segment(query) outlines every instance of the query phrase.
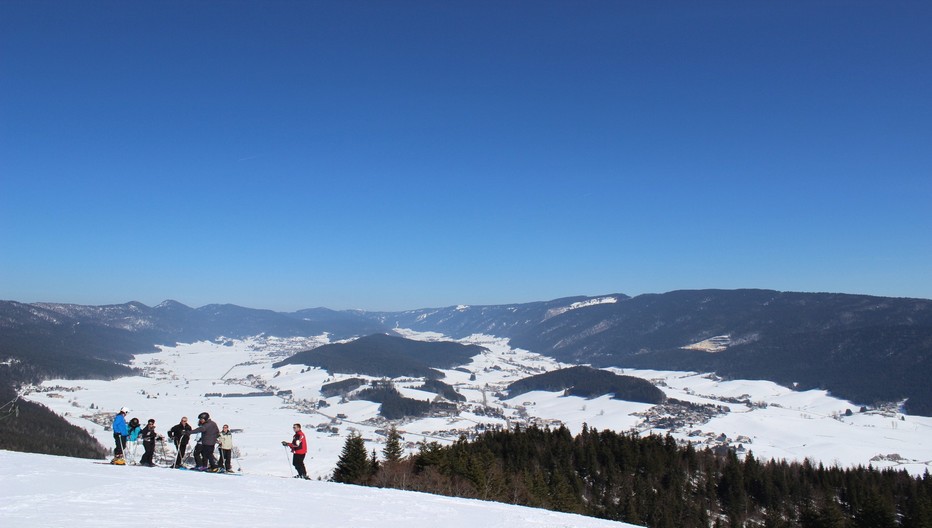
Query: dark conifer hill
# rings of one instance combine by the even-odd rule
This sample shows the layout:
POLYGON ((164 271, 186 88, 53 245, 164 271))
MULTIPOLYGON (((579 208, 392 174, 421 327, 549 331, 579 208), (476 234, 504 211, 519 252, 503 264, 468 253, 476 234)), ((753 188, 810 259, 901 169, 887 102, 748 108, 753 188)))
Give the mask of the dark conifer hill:
POLYGON ((662 403, 666 399, 664 392, 644 379, 628 376, 623 376, 607 371, 584 366, 576 366, 545 373, 525 378, 510 384, 507 388, 510 398, 535 390, 550 391, 564 391, 568 395, 590 398, 611 394, 614 399, 654 404, 662 403))
POLYGON ((348 441, 339 468, 341 482, 392 487, 526 505, 663 528, 752 527, 790 528, 871 527, 929 528, 932 524, 932 475, 916 478, 903 471, 814 466, 808 462, 759 461, 750 453, 742 460, 732 451, 724 456, 677 445, 672 437, 651 436, 643 437, 585 428, 575 438, 563 427, 554 430, 534 428, 484 433, 471 442, 463 439, 446 448, 436 443, 424 443, 417 454, 394 464, 359 469, 366 452, 348 441), (353 467, 352 477, 340 467, 353 467))
POLYGON ((280 362, 273 364, 275 368, 289 364, 294 364, 314 366, 333 372, 352 372, 374 376, 393 377, 409 376, 434 378, 443 376, 435 368, 451 368, 468 362, 470 358, 480 353, 485 349, 475 345, 465 345, 449 341, 429 342, 410 340, 398 336, 383 334, 373 334, 350 342, 325 345, 311 350, 300 352, 280 362))

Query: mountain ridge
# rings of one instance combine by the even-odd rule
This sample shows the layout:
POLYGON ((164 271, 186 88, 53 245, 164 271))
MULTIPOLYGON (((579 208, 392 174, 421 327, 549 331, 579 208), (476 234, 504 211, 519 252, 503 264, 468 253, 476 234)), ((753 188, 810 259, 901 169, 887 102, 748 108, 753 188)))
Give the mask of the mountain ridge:
POLYGON ((334 340, 390 332, 392 327, 437 332, 457 339, 478 333, 508 338, 514 346, 537 352, 571 364, 712 372, 731 378, 765 379, 801 389, 820 388, 859 403, 902 401, 910 413, 932 415, 932 389, 927 381, 932 373, 932 300, 882 297, 852 294, 784 292, 760 289, 723 290, 707 289, 629 296, 618 293, 590 297, 580 296, 510 305, 454 306, 394 312, 335 311, 320 307, 288 313, 217 304, 194 308, 168 300, 152 308, 137 302, 96 307, 69 304, 0 302, 0 360, 39 358, 42 365, 32 376, 40 375, 43 368, 60 375, 75 376, 67 371, 68 360, 81 363, 81 374, 120 375, 105 365, 124 362, 134 354, 150 351, 158 344, 263 334, 287 336, 330 334, 334 340))

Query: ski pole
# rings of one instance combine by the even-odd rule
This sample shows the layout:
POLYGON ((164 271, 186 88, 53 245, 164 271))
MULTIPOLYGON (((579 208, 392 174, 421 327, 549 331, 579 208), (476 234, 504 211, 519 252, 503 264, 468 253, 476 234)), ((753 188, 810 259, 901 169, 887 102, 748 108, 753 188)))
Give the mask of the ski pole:
POLYGON ((179 443, 175 445, 176 451, 176 456, 178 457, 176 461, 178 462, 177 467, 184 467, 184 461, 186 457, 187 449, 187 443, 182 440, 179 440, 179 443), (183 451, 181 448, 182 444, 184 447, 183 451))
MULTIPOLYGON (((293 465, 289 459, 288 455, 288 451, 285 451, 284 453, 286 457, 286 461, 289 465, 289 473, 293 478, 295 475, 295 471, 293 465)), ((287 444, 282 446, 287 449, 288 448, 287 444)))

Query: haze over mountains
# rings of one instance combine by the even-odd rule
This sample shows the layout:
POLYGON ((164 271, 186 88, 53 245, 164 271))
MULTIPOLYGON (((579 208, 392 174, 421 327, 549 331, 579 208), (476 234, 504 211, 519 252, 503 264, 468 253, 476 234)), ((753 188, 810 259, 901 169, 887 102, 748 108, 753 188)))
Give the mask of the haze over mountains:
POLYGON ((821 388, 861 404, 906 400, 905 407, 912 414, 932 415, 932 353, 932 300, 821 293, 790 293, 765 290, 692 290, 629 297, 621 294, 569 298, 513 305, 463 306, 395 312, 336 311, 320 308, 284 313, 217 304, 194 309, 170 300, 151 308, 140 303, 96 307, 64 304, 0 302, 0 355, 14 379, 32 379, 49 375, 111 377, 127 373, 122 365, 131 355, 154 350, 154 345, 196 341, 224 336, 234 338, 262 334, 286 337, 329 333, 332 340, 392 332, 393 327, 438 332, 455 338, 481 333, 509 338, 513 345, 569 363, 708 372, 730 377, 769 380, 800 389, 821 388))

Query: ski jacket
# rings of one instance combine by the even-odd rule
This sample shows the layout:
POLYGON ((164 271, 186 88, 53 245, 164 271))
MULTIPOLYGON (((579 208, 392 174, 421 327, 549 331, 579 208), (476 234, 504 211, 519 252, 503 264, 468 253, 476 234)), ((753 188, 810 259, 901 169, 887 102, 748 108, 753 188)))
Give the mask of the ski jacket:
POLYGON ((294 436, 291 443, 288 445, 294 454, 302 455, 307 453, 306 437, 303 431, 297 431, 294 436))
POLYGON ((179 423, 172 427, 168 432, 168 438, 175 440, 176 443, 181 441, 189 436, 192 429, 191 425, 186 423, 179 423))
POLYGON ((230 450, 233 448, 232 434, 229 432, 225 433, 221 432, 219 438, 218 442, 221 449, 230 450))
POLYGON ((137 426, 129 429, 128 440, 132 442, 136 442, 139 436, 142 431, 141 427, 137 425, 137 426))
POLYGON ((216 444, 220 433, 220 429, 214 421, 208 420, 203 425, 191 430, 189 434, 196 434, 200 432, 201 436, 197 444, 212 446, 216 444))
POLYGON ((161 435, 158 434, 154 428, 147 427, 141 432, 140 436, 144 444, 154 444, 156 440, 161 438, 161 435))
POLYGON ((128 431, 126 422, 125 417, 122 413, 118 413, 114 418, 112 426, 112 430, 114 434, 119 434, 123 436, 128 436, 128 431))

